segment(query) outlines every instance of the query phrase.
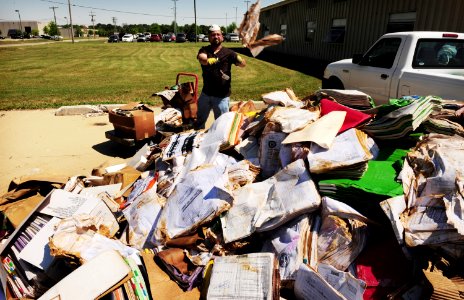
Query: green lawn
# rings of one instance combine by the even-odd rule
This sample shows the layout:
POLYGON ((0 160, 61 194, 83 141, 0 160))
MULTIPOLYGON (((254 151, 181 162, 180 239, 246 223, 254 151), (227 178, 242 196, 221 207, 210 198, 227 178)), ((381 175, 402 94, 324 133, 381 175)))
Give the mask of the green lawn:
MULTIPOLYGON (((161 91, 167 86, 175 85, 176 75, 180 72, 190 72, 199 75, 199 92, 202 86, 201 69, 196 57, 199 47, 207 43, 119 43, 109 44, 104 41, 95 42, 82 40, 74 43, 66 42, 55 42, 50 44, 29 46, 0 47, 0 110, 23 109, 54 108, 65 105, 123 103, 139 101, 153 105, 161 104, 159 97, 150 97, 153 93, 161 91)), ((298 97, 304 98, 320 87, 320 80, 296 71, 291 70, 248 56, 246 68, 233 67, 231 100, 260 100, 263 93, 280 90, 290 86, 298 97)), ((224 46, 240 48, 240 44, 226 42, 224 46)))

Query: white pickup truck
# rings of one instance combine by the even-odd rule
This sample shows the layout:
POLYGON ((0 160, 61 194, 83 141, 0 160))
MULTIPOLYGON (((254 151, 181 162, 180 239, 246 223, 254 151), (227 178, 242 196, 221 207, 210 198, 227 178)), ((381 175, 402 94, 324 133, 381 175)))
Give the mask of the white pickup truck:
POLYGON ((355 54, 352 59, 346 59, 331 63, 325 68, 322 89, 354 89, 359 90, 371 96, 376 105, 387 103, 389 99, 410 95, 434 95, 447 99, 464 100, 464 33, 430 32, 402 32, 385 34, 373 44, 365 54, 355 54))

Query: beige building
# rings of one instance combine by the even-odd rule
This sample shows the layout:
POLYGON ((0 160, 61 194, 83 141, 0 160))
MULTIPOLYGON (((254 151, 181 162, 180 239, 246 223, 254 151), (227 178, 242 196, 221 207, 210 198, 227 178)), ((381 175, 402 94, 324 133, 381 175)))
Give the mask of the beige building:
POLYGON ((464 0, 448 0, 444 1, 428 0, 291 0, 286 0, 260 9, 260 36, 275 33, 285 36, 285 41, 279 45, 266 48, 265 51, 269 51, 279 54, 286 54, 320 60, 331 61, 352 57, 353 53, 363 53, 376 40, 382 35, 389 32, 406 31, 437 31, 464 32, 464 0))
POLYGON ((43 29, 48 23, 44 22, 33 21, 27 20, 21 20, 21 23, 18 19, 14 21, 0 21, 0 29, 2 33, 1 34, 2 36, 7 37, 9 29, 14 29, 21 30, 21 26, 23 32, 26 32, 30 34, 33 30, 38 30, 39 34, 39 35, 44 34, 43 29))

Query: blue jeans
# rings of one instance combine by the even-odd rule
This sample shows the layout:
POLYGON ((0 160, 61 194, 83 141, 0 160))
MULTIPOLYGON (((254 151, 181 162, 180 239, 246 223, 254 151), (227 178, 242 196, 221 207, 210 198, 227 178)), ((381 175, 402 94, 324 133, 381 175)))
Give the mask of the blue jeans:
POLYGON ((219 97, 209 96, 202 92, 198 100, 198 105, 197 122, 194 129, 204 129, 207 120, 212 108, 214 114, 214 118, 217 119, 221 115, 229 111, 229 104, 230 98, 228 97, 223 98, 219 97))

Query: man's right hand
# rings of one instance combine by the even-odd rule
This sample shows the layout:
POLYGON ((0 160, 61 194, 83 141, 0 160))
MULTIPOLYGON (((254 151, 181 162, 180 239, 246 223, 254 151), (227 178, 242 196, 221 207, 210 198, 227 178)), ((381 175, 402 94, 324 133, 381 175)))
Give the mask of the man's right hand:
POLYGON ((210 57, 212 58, 208 58, 207 61, 208 65, 212 65, 217 63, 218 61, 219 63, 219 59, 218 58, 210 57))

